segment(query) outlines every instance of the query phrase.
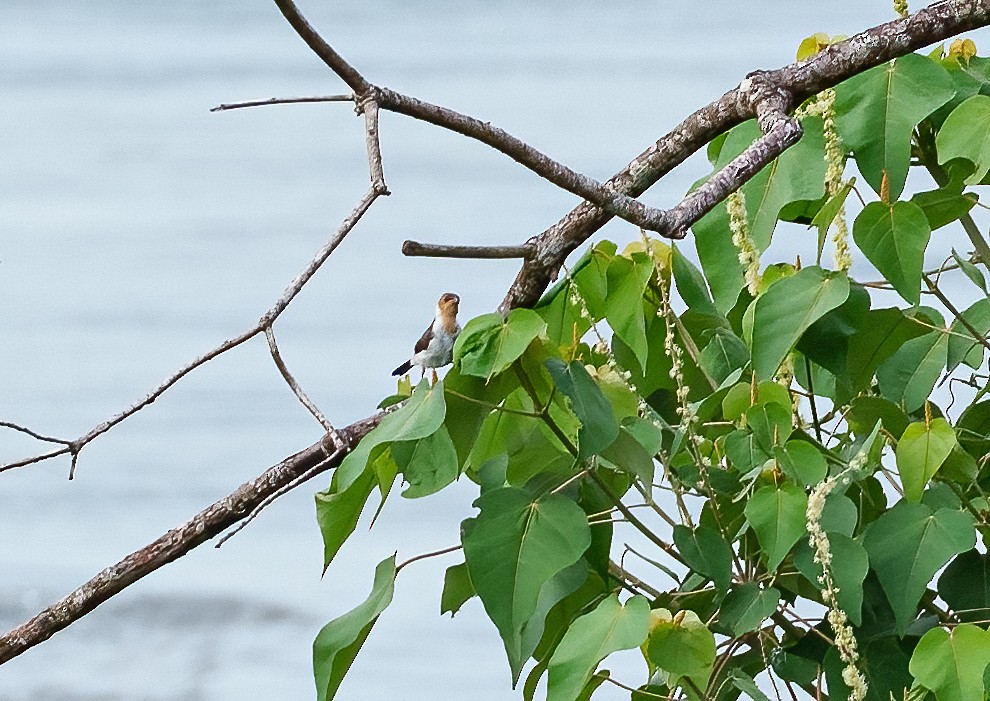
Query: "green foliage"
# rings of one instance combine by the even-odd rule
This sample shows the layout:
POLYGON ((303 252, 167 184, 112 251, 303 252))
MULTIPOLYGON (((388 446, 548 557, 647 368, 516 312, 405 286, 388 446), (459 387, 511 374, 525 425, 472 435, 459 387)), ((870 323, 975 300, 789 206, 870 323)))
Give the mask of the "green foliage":
POLYGON ((950 701, 985 698, 984 683, 985 670, 990 662, 990 632, 969 624, 963 624, 947 632, 940 628, 932 629, 921 638, 911 658, 910 670, 919 685, 932 691, 938 701, 950 701))
POLYGON ((772 486, 763 486, 746 502, 745 513, 747 520, 755 532, 766 560, 768 571, 774 571, 795 544, 806 532, 806 521, 805 516, 808 500, 804 490, 793 484, 785 484, 779 488, 772 486))
POLYGON ((924 488, 949 456, 956 442, 955 433, 952 428, 944 419, 937 418, 927 423, 917 422, 908 425, 897 444, 896 453, 896 462, 906 500, 917 502, 921 500, 924 488))
MULTIPOLYGON (((456 481, 476 491, 476 514, 463 521, 459 539, 466 560, 446 569, 439 608, 452 614, 477 595, 503 642, 513 683, 522 681, 522 698, 587 699, 620 692, 637 701, 660 698, 720 701, 767 698, 769 669, 799 696, 845 699, 861 674, 869 701, 983 699, 989 654, 990 560, 983 550, 990 531, 990 400, 987 396, 986 336, 990 328, 985 262, 972 253, 975 205, 989 169, 990 64, 959 44, 929 56, 910 55, 864 73, 835 88, 839 149, 826 190, 826 126, 819 113, 801 116, 805 137, 742 187, 750 239, 763 256, 787 226, 788 246, 805 260, 760 260, 761 279, 747 286, 724 202, 693 226, 700 268, 683 249, 641 237, 624 249, 604 240, 586 251, 534 307, 470 319, 455 346, 453 367, 437 386, 399 387, 378 427, 345 459, 316 501, 327 565, 346 543, 376 489, 384 502, 398 479, 404 496, 427 498, 456 481), (621 679, 608 657, 623 649, 644 658, 646 674, 621 679), (844 207, 852 220, 849 261, 828 256, 844 207), (841 161, 848 153, 880 198, 861 191, 841 161), (925 269, 952 247, 952 256, 936 269, 925 269), (812 226, 806 237, 791 222, 812 226)), ((318 640, 317 681, 328 699, 390 595, 395 566, 382 564, 370 602, 328 626, 318 640)), ((713 140, 707 152, 715 168, 729 162, 761 135, 755 122, 746 122, 713 140)), ((812 37, 805 50, 829 44, 828 37, 812 37)))
POLYGON ((922 209, 912 202, 899 201, 889 205, 883 202, 873 202, 867 205, 855 220, 853 231, 854 240, 863 253, 890 282, 905 300, 913 304, 919 303, 924 251, 928 243, 931 231, 928 219, 922 209))
POLYGON ((936 512, 926 505, 901 502, 870 524, 863 542, 869 556, 871 567, 877 574, 893 610, 899 634, 903 634, 908 625, 917 616, 917 605, 934 575, 955 555, 970 549, 976 544, 972 516, 967 513, 944 507, 936 512))
POLYGON ((751 331, 746 335, 751 339, 754 372, 758 380, 770 379, 776 372, 780 364, 809 327, 826 313, 843 303, 849 295, 848 279, 841 273, 828 273, 817 267, 810 267, 802 270, 791 277, 780 280, 754 302, 751 331))
POLYGON ((836 105, 839 132, 843 143, 852 150, 863 178, 879 193, 884 172, 889 175, 891 198, 899 197, 907 179, 912 143, 912 132, 922 120, 951 99, 956 94, 951 79, 939 63, 914 54, 909 54, 896 60, 876 67, 844 82, 836 90, 836 105))
POLYGON ((642 596, 631 597, 623 606, 614 594, 605 599, 591 612, 575 620, 561 641, 550 662, 547 701, 567 701, 578 698, 581 691, 590 680, 599 662, 613 652, 638 647, 647 638, 650 620, 649 602, 642 596))
POLYGON ((965 181, 967 185, 979 184, 990 169, 990 97, 983 95, 974 95, 955 108, 942 125, 936 140, 940 163, 945 163, 956 158, 962 158, 972 162, 975 171, 965 181))
POLYGON ((514 676, 518 675, 523 662, 532 653, 538 638, 529 645, 524 634, 536 609, 543 587, 556 575, 579 559, 591 543, 591 537, 586 515, 572 500, 558 494, 535 499, 523 490, 507 486, 485 492, 474 504, 481 510, 480 516, 464 521, 462 539, 470 578, 489 615, 502 634, 514 676))
POLYGON ((318 701, 324 701, 334 698, 345 675, 378 618, 391 602, 394 592, 394 585, 397 572, 395 556, 380 562, 376 569, 371 594, 361 605, 325 625, 316 637, 313 648, 314 668, 318 701))

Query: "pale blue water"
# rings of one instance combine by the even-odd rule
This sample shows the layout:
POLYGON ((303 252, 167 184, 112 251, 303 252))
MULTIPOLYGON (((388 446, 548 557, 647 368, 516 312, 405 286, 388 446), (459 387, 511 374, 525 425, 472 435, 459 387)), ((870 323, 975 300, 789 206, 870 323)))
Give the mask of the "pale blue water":
MULTIPOLYGON (((347 105, 285 106, 210 115, 208 108, 226 100, 340 92, 341 87, 265 0, 160 3, 4 0, 0 16, 0 417, 71 438, 135 400, 182 363, 251 324, 271 303, 368 187, 361 126, 347 105)), ((578 169, 604 179, 697 107, 721 94, 750 70, 788 63, 800 39, 813 32, 848 33, 892 17, 884 2, 521 2, 303 2, 308 16, 369 79, 492 121, 578 169)), ((309 646, 319 627, 366 597, 375 563, 398 549, 401 558, 456 543, 459 521, 471 513, 469 484, 424 501, 395 500, 372 532, 363 525, 321 581, 321 545, 311 495, 326 482, 321 478, 286 496, 219 551, 207 545, 150 576, 49 641, 0 668, 0 700, 307 699, 313 697, 309 646)), ((254 342, 194 373, 152 406, 84 450, 75 482, 66 481, 67 462, 58 460, 0 476, 0 627, 6 630, 321 434, 278 377, 262 342, 254 342)), ((329 417, 340 425, 365 415, 394 387, 388 374, 422 330, 440 291, 458 291, 465 318, 494 309, 515 273, 515 264, 405 259, 398 250, 405 237, 438 242, 520 242, 553 222, 576 201, 483 146, 388 113, 381 118, 385 168, 393 196, 378 203, 276 326, 286 362, 329 417)), ((401 573, 393 606, 384 614, 341 691, 341 699, 512 699, 508 671, 495 630, 474 600, 453 621, 437 616, 443 568, 460 560, 456 555, 415 564, 401 573)), ((707 166, 696 158, 646 199, 673 202, 707 166)), ((36 445, 8 432, 0 434, 0 463, 36 450, 36 445)), ((642 671, 634 655, 613 668, 619 678, 636 684, 642 671)), ((628 240, 628 226, 611 225, 605 235, 628 240)), ((605 687, 595 698, 618 698, 605 687)))

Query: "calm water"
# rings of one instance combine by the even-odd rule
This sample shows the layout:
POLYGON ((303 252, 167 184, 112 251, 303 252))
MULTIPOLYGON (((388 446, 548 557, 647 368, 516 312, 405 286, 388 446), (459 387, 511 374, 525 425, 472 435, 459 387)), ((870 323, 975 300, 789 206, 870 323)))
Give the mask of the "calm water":
MULTIPOLYGON (((286 106, 211 115, 207 108, 226 100, 339 92, 341 87, 265 0, 160 3, 4 0, 0 13, 0 417, 71 438, 135 400, 180 364, 250 325, 272 302, 368 186, 361 126, 346 105, 286 106)), ((312 21, 373 81, 489 119, 580 170, 604 179, 688 113, 735 84, 749 70, 788 63, 800 38, 817 30, 846 34, 892 17, 887 2, 626 2, 303 2, 312 21)), ((398 549, 401 558, 456 543, 459 521, 471 513, 469 485, 424 501, 395 500, 372 532, 362 527, 321 580, 321 545, 311 501, 324 478, 290 493, 219 551, 207 545, 149 577, 49 641, 0 668, 0 700, 308 699, 312 693, 310 645, 320 626, 366 597, 375 563, 398 549)), ((278 377, 263 344, 255 342, 196 372, 152 406, 83 451, 77 480, 67 482, 67 462, 55 461, 0 476, 0 628, 9 628, 321 434, 278 377)), ((442 242, 519 242, 553 222, 576 202, 508 160, 477 144, 388 113, 381 118, 385 168, 393 196, 378 203, 276 326, 287 363, 328 416, 340 425, 365 415, 394 387, 388 375, 420 332, 440 291, 458 291, 466 318, 496 307, 515 271, 514 264, 403 259, 398 248, 405 238, 442 242)), ((443 568, 459 560, 450 556, 409 567, 399 579, 394 605, 384 614, 341 692, 342 699, 512 699, 504 654, 476 599, 452 621, 437 616, 443 568)), ((707 167, 696 158, 647 199, 669 204, 707 167)), ((0 463, 35 451, 38 446, 6 432, 0 435, 0 463)), ((642 671, 634 656, 612 668, 633 683, 642 671)), ((628 227, 612 225, 606 234, 629 239, 628 227)))

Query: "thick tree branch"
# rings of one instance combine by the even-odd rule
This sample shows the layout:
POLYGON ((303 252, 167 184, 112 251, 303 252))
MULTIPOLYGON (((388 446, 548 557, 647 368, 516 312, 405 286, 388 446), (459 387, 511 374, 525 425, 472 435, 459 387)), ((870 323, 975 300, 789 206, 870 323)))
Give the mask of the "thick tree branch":
MULTIPOLYGON (((39 644, 135 582, 164 565, 176 559, 235 524, 250 513, 269 496, 309 471, 310 478, 316 474, 310 468, 322 463, 323 471, 339 465, 347 450, 335 450, 328 440, 324 440, 296 453, 240 487, 231 494, 210 506, 179 527, 169 531, 156 541, 124 558, 28 621, 0 638, 0 664, 39 644)), ((381 413, 339 430, 350 449, 379 422, 381 413)))
POLYGON ((370 92, 374 88, 360 73, 329 45, 301 14, 293 0, 274 0, 275 4, 292 27, 320 59, 350 87, 356 95, 361 96, 370 92))
MULTIPOLYGON (((758 74, 763 82, 789 92, 794 105, 856 74, 925 46, 990 23, 990 0, 947 0, 923 9, 906 19, 901 19, 875 27, 829 47, 805 62, 758 74)), ((691 115, 607 181, 615 190, 637 197, 691 155, 717 136, 748 118, 749 113, 740 110, 739 87, 691 115)), ((539 249, 536 257, 526 261, 501 305, 503 311, 519 306, 532 306, 557 274, 566 257, 606 223, 613 215, 606 210, 584 202, 545 231, 529 240, 539 249)))

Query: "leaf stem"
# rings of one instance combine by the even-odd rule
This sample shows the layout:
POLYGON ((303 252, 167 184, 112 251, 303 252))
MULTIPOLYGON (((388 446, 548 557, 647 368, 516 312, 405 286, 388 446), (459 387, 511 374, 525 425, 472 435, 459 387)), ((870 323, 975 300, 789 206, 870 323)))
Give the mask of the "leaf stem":
POLYGON ((438 550, 420 554, 413 557, 399 564, 396 568, 396 573, 400 572, 406 566, 420 560, 440 556, 461 550, 464 547, 460 544, 452 546, 438 550))

